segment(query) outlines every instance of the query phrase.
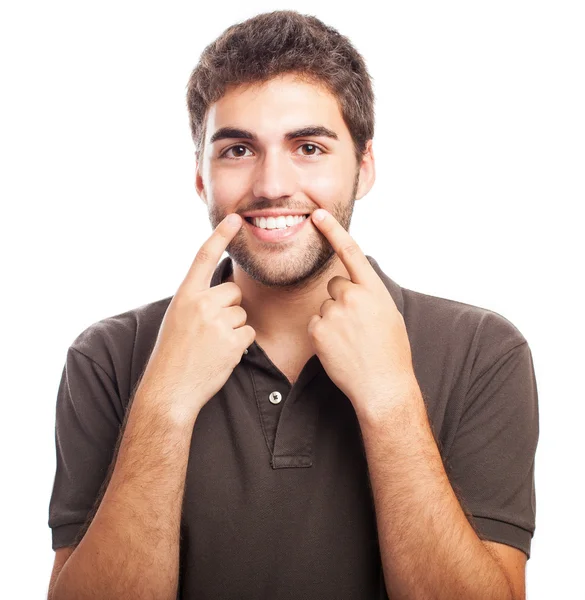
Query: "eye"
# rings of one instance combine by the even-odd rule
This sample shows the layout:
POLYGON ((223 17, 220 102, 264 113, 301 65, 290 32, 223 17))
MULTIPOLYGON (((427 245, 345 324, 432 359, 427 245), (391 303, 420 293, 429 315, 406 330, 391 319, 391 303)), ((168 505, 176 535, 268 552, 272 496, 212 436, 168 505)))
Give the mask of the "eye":
MULTIPOLYGON (((219 155, 219 158, 226 158, 236 160, 245 156, 239 156, 235 157, 231 156, 227 156, 228 152, 235 149, 239 149, 250 150, 247 146, 240 144, 229 147, 219 155)), ((321 148, 316 145, 312 143, 305 143, 301 145, 300 144, 299 148, 307 147, 319 151, 319 153, 303 154, 304 157, 319 156, 320 154, 324 154, 324 152, 321 148)))
MULTIPOLYGON (((319 147, 314 144, 310 143, 306 143, 299 146, 299 148, 306 147, 312 148, 316 150, 319 150, 320 153, 323 154, 323 152, 319 147)), ((320 154, 310 154, 308 155, 304 155, 307 156, 317 156, 320 154)))
MULTIPOLYGON (((226 156, 228 152, 229 152, 234 149, 238 148, 248 149, 246 146, 239 144, 228 148, 220 154, 220 158, 229 158, 233 159, 234 157, 230 157, 226 156)), ((241 157, 236 157, 236 159, 239 158, 241 157)))

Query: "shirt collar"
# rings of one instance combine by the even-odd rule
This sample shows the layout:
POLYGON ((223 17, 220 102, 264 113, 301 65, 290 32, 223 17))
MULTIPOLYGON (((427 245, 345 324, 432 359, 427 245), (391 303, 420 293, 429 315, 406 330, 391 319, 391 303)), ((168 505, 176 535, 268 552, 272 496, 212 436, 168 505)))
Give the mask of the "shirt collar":
MULTIPOLYGON (((365 255, 369 262, 382 281, 392 297, 401 315, 404 316, 404 304, 402 288, 385 273, 383 272, 378 263, 372 256, 365 255)), ((222 284, 226 281, 228 276, 233 273, 233 263, 229 255, 222 259, 215 270, 211 280, 210 287, 222 284)))

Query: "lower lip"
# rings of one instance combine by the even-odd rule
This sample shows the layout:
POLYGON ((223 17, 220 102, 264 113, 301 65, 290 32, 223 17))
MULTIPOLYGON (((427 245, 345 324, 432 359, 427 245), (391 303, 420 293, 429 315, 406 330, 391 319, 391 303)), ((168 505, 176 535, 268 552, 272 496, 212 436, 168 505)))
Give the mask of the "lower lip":
POLYGON ((281 229, 276 228, 274 229, 263 229, 255 226, 244 219, 245 224, 251 229, 253 234, 260 240, 268 242, 276 242, 290 239, 297 234, 310 219, 310 216, 299 223, 295 224, 294 226, 281 229))

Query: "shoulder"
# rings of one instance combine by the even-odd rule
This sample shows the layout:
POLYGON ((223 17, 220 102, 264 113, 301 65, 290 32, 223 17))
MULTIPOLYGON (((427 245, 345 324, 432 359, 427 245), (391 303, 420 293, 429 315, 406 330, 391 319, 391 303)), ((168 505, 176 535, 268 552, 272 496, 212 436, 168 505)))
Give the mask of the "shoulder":
POLYGON ((415 346, 440 353, 448 353, 453 356, 457 356, 475 371, 491 364, 504 354, 517 347, 526 343, 526 339, 515 324, 507 317, 491 309, 451 299, 444 298, 408 289, 402 288, 404 303, 404 316, 409 338, 415 346))
POLYGON ((116 379, 120 370, 129 365, 145 363, 155 343, 161 323, 172 296, 166 298, 147 303, 114 315, 105 317, 91 324, 80 332, 71 343, 70 348, 82 354, 99 365, 112 379, 116 379))

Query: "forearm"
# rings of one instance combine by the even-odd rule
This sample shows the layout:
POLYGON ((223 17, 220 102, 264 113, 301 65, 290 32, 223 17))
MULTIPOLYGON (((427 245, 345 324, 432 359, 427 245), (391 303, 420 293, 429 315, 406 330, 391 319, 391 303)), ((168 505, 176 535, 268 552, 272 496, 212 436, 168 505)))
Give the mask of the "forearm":
POLYGON ((176 598, 178 584, 180 527, 185 478, 194 420, 185 420, 172 417, 160 402, 139 389, 131 406, 112 475, 98 509, 84 536, 65 564, 58 577, 52 596, 53 600, 127 599, 149 599, 164 600, 176 598))
POLYGON ((434 600, 461 598, 468 600, 511 600, 512 596, 505 574, 486 548, 467 519, 447 476, 427 416, 422 397, 417 396, 418 402, 401 402, 383 418, 360 420, 375 507, 382 564, 388 596, 393 600, 419 599, 434 600))

